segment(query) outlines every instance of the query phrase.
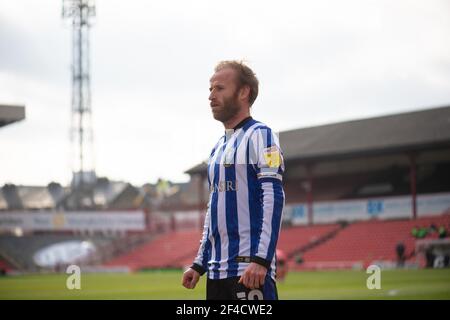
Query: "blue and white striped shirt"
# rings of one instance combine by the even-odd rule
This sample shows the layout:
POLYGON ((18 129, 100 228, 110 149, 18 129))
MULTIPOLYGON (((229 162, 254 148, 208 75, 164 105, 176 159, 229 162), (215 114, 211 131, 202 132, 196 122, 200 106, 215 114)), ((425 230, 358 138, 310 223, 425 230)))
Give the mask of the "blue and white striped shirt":
POLYGON ((278 138, 269 127, 251 118, 247 118, 234 129, 226 130, 225 135, 221 137, 211 153, 208 163, 208 180, 210 188, 208 207, 205 219, 203 234, 197 256, 192 267, 202 274, 207 271, 209 279, 221 279, 237 276, 241 276, 250 262, 255 262, 265 266, 268 270, 268 274, 275 280, 275 252, 280 228, 285 197, 282 185, 282 175, 284 171, 284 161, 278 138))

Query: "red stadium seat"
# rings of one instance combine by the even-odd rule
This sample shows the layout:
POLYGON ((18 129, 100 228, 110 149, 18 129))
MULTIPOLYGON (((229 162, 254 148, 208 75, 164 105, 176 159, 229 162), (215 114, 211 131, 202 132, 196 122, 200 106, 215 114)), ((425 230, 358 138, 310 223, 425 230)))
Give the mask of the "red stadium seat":
MULTIPOLYGON (((350 267, 360 262, 364 267, 374 261, 388 261, 395 262, 397 258, 395 247, 399 242, 403 242, 406 248, 405 255, 410 257, 415 248, 415 243, 416 239, 411 235, 411 229, 415 226, 428 227, 433 223, 438 226, 442 224, 448 227, 450 220, 450 215, 435 217, 426 217, 415 220, 377 221, 367 221, 354 223, 342 230, 332 239, 306 252, 303 256, 305 263, 304 268, 315 265, 336 265, 339 263, 345 263, 350 267)), ((297 267, 293 263, 292 267, 297 267)))
POLYGON ((182 267, 186 264, 192 263, 199 245, 202 233, 198 230, 193 231, 187 231, 173 232, 160 236, 149 242, 136 248, 130 252, 116 258, 105 264, 108 266, 128 266, 133 270, 137 270, 145 268, 157 268, 182 267))

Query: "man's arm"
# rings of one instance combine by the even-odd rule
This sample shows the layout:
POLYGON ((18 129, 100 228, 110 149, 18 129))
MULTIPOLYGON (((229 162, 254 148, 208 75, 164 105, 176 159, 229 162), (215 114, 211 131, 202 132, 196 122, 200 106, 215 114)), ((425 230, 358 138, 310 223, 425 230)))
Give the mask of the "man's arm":
POLYGON ((273 178, 263 178, 260 179, 262 191, 261 198, 263 206, 263 218, 261 231, 259 239, 259 245, 255 256, 251 258, 251 261, 255 262, 267 268, 269 268, 275 253, 280 229, 285 197, 281 181, 273 178))
POLYGON ((206 272, 210 248, 209 235, 210 215, 208 208, 206 215, 205 220, 202 237, 197 255, 192 266, 185 271, 183 275, 182 282, 183 286, 189 289, 193 289, 196 285, 199 280, 200 276, 206 272))
POLYGON ((263 220, 258 249, 257 253, 250 258, 251 262, 244 272, 239 282, 251 289, 262 287, 264 283, 267 272, 274 256, 281 223, 282 211, 284 204, 284 193, 280 182, 272 181, 268 182, 262 182, 263 188, 262 196, 263 210, 263 220))
POLYGON ((202 276, 207 270, 207 266, 209 255, 211 248, 211 244, 209 240, 210 215, 209 204, 208 209, 206 214, 205 219, 202 237, 197 255, 191 268, 197 271, 202 276))
POLYGON ((261 191, 262 215, 262 225, 257 252, 251 256, 251 262, 245 271, 239 282, 252 289, 263 285, 268 269, 269 269, 276 250, 285 198, 281 180, 284 170, 284 166, 282 154, 277 137, 273 135, 270 129, 266 127, 256 131, 251 140, 252 148, 257 160, 255 166, 255 172, 257 176, 261 191))
MULTIPOLYGON (((210 214, 211 195, 208 202, 208 208, 206 214, 203 231, 202 238, 200 242, 200 246, 196 257, 193 263, 189 269, 183 274, 183 280, 182 282, 185 287, 193 289, 198 281, 200 276, 204 274, 207 271, 208 265, 207 265, 211 248, 211 244, 209 240, 210 214)), ((213 155, 216 149, 220 144, 225 137, 221 137, 212 150, 210 154, 210 160, 213 155)), ((211 182, 208 174, 208 181, 210 185, 211 182)))

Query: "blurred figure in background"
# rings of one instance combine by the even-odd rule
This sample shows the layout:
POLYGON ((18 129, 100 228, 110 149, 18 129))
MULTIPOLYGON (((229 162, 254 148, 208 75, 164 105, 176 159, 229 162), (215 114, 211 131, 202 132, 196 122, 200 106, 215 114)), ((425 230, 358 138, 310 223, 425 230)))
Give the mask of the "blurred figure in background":
POLYGON ((405 255, 405 246, 403 242, 399 242, 396 246, 397 260, 397 267, 401 268, 404 266, 406 258, 405 255))
POLYGON ((276 249, 276 261, 277 265, 276 272, 276 277, 277 281, 284 281, 285 278, 288 272, 287 256, 286 255, 282 250, 278 249, 276 249))
POLYGON ((446 238, 447 236, 447 231, 443 225, 441 225, 438 230, 438 234, 440 239, 446 238))

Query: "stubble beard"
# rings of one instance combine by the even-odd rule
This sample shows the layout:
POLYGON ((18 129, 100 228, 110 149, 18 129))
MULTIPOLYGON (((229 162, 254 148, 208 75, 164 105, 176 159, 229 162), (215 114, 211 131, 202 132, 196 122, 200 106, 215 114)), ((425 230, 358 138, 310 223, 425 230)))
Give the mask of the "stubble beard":
POLYGON ((240 109, 238 102, 238 90, 236 90, 232 96, 226 99, 224 99, 223 107, 221 111, 214 113, 213 111, 213 117, 217 120, 223 123, 227 122, 239 113, 240 109))

